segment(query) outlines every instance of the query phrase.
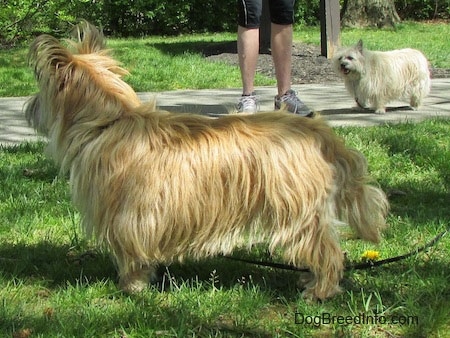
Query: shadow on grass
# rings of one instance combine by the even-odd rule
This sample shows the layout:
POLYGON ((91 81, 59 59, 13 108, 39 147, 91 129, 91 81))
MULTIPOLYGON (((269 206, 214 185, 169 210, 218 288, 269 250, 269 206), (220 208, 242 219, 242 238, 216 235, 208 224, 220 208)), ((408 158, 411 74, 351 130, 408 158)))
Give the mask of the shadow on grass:
POLYGON ((77 252, 67 245, 56 245, 53 243, 43 241, 36 244, 0 244, 0 272, 9 279, 23 279, 40 280, 45 281, 45 286, 49 288, 62 287, 68 285, 76 285, 81 278, 84 281, 100 281, 106 279, 115 279, 116 275, 114 267, 107 254, 102 253, 95 251, 81 252, 77 252))
POLYGON ((237 54, 237 41, 206 42, 208 41, 185 41, 187 42, 159 43, 149 43, 148 46, 153 47, 166 54, 171 56, 182 55, 186 53, 196 53, 201 54, 206 57, 214 55, 218 55, 224 53, 237 54))
MULTIPOLYGON (((50 242, 43 241, 37 244, 0 244, 0 272, 8 279, 43 280, 48 288, 57 288, 69 285, 76 286, 81 280, 85 282, 95 282, 107 280, 118 281, 117 273, 112 259, 108 253, 97 250, 76 250, 67 245, 56 245, 50 242)), ((160 266, 158 270, 158 280, 153 285, 162 292, 170 289, 170 282, 179 285, 186 285, 199 282, 219 288, 232 288, 238 285, 244 285, 251 283, 264 289, 273 291, 284 296, 293 296, 292 292, 296 293, 297 273, 293 272, 277 270, 236 262, 220 257, 215 257, 196 261, 187 260, 183 263, 174 263, 168 267, 160 266)))
POLYGON ((434 123, 434 121, 428 121, 424 123, 418 128, 412 129, 410 123, 400 125, 395 127, 395 132, 385 135, 380 141, 389 151, 390 156, 398 155, 407 156, 417 167, 433 167, 439 171, 443 183, 446 189, 450 189, 450 154, 446 148, 444 142, 449 143, 447 138, 450 124, 450 120, 443 120, 436 123, 440 123, 441 128, 437 127, 427 130, 426 126, 434 123), (441 134, 440 137, 436 137, 437 132, 441 134))
MULTIPOLYGON (((395 209, 395 213, 400 216, 407 216, 414 220, 414 223, 426 223, 431 221, 443 224, 450 222, 450 208, 448 208, 450 183, 450 153, 445 150, 450 144, 448 140, 448 135, 450 120, 429 120, 414 127, 409 123, 397 125, 388 129, 384 135, 380 134, 377 140, 387 150, 392 162, 392 167, 396 166, 396 159, 402 158, 402 162, 407 163, 418 171, 417 177, 411 174, 408 180, 402 180, 396 187, 390 187, 404 192, 404 194, 391 197, 391 201, 395 209), (425 171, 436 172, 435 177, 431 179, 421 172, 425 171)), ((395 169, 401 172, 402 168, 400 167, 395 169)))
POLYGON ((25 179, 29 179, 34 181, 51 182, 58 176, 59 171, 52 160, 45 155, 46 142, 25 142, 17 145, 8 146, 6 147, 0 146, 0 151, 10 156, 16 156, 21 160, 14 164, 11 163, 9 166, 0 166, 0 176, 4 179, 11 177, 15 177, 16 180, 25 179))

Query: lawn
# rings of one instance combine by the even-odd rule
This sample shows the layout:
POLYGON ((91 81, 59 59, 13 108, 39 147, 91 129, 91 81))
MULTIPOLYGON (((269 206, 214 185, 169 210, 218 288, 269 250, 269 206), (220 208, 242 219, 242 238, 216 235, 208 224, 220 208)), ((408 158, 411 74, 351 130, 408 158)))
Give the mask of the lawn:
MULTIPOLYGON (((78 227, 80 216, 71 204, 67 178, 58 176, 58 170, 43 154, 43 143, 0 148, 0 297, 0 331, 6 337, 94 337, 353 337, 445 337, 450 329, 449 311, 450 303, 450 237, 446 236, 428 251, 399 262, 370 269, 347 271, 342 282, 344 292, 333 299, 321 303, 305 304, 296 285, 301 273, 254 266, 218 258, 161 267, 162 281, 141 294, 134 296, 123 295, 117 288, 117 275, 107 252, 84 238, 78 227)), ((348 229, 343 229, 342 245, 350 262, 360 262, 362 253, 367 250, 377 250, 383 259, 408 252, 426 243, 449 225, 450 152, 450 120, 430 120, 417 124, 389 125, 365 128, 337 128, 336 132, 346 139, 347 144, 359 149, 367 156, 371 171, 383 189, 390 194, 391 210, 388 219, 389 226, 380 245, 369 244, 348 238, 348 229)), ((235 256, 268 260, 264 244, 249 252, 237 251, 235 256)))
MULTIPOLYGON (((241 87, 241 79, 238 67, 216 62, 206 62, 200 51, 206 46, 212 46, 236 40, 236 34, 232 33, 192 35, 173 37, 150 37, 131 39, 108 39, 108 47, 114 50, 114 54, 132 74, 125 80, 138 92, 183 89, 222 88, 236 88, 241 87)), ((366 48, 382 50, 409 47, 421 49, 429 59, 433 67, 450 68, 450 25, 443 23, 438 24, 406 22, 398 25, 396 29, 343 29, 342 34, 342 45, 350 45, 355 43, 361 38, 365 41, 366 48)), ((28 96, 37 90, 32 72, 26 64, 27 54, 27 47, 23 46, 12 49, 0 49, 0 97, 15 96, 28 96)), ((320 31, 318 27, 297 27, 294 36, 294 40, 317 45, 320 45, 320 31)), ((274 79, 258 74, 254 83, 258 86, 274 84, 274 79)))

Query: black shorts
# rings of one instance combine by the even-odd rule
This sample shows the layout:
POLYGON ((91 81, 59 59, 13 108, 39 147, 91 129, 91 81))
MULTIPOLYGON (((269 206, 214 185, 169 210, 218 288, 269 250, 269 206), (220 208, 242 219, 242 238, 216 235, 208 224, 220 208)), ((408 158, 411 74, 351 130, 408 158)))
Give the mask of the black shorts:
MULTIPOLYGON (((248 28, 259 28, 262 9, 262 0, 237 0, 238 14, 238 24, 243 27, 248 28)), ((269 9, 271 22, 280 25, 289 25, 294 23, 294 4, 295 0, 269 0, 269 9)))

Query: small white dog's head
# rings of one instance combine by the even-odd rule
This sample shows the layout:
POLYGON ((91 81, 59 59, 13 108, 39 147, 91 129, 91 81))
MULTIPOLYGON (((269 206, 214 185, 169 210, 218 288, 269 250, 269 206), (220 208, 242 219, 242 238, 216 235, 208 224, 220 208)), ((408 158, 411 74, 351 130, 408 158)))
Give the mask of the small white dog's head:
POLYGON ((357 44, 349 48, 340 50, 333 59, 333 67, 336 72, 340 75, 345 78, 359 78, 364 70, 364 64, 363 43, 361 39, 357 44))

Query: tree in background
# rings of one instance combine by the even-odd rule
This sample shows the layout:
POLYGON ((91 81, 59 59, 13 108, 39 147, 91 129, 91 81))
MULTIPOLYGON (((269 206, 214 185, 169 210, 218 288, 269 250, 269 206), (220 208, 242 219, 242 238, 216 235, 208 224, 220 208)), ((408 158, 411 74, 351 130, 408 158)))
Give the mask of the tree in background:
POLYGON ((0 46, 9 46, 28 39, 34 36, 42 33, 65 34, 73 24, 77 22, 79 18, 85 18, 98 25, 105 19, 101 10, 100 5, 103 1, 98 2, 90 0, 71 1, 61 0, 0 0, 0 46))
POLYGON ((394 0, 344 0, 343 3, 341 13, 341 22, 342 26, 353 27, 377 27, 379 28, 388 26, 393 27, 400 22, 400 18, 396 10, 394 0))

